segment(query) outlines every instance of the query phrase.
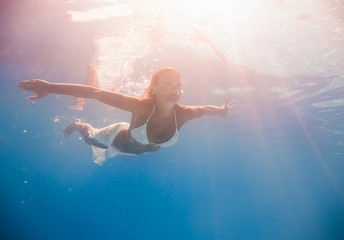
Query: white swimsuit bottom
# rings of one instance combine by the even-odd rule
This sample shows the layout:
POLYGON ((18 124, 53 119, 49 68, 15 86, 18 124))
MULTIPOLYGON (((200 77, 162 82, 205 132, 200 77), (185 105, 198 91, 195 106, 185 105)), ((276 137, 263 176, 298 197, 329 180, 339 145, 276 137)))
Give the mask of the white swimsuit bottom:
POLYGON ((127 128, 129 127, 129 123, 125 122, 120 122, 108 126, 104 128, 98 129, 94 128, 89 134, 89 138, 93 139, 107 147, 107 149, 98 148, 98 147, 92 145, 93 156, 92 157, 93 161, 99 165, 103 165, 103 164, 107 159, 112 158, 118 155, 136 156, 135 155, 137 154, 124 153, 119 150, 112 145, 113 142, 116 137, 123 128, 127 128))

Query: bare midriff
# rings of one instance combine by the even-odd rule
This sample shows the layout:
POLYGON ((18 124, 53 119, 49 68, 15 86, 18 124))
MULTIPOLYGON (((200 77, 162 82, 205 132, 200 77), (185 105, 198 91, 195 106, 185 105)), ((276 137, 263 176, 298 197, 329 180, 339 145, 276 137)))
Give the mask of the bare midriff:
POLYGON ((139 154, 143 154, 143 153, 156 151, 161 148, 160 147, 153 144, 142 145, 132 138, 129 132, 129 128, 124 128, 119 132, 114 140, 113 139, 112 146, 113 146, 120 151, 126 153, 139 154))

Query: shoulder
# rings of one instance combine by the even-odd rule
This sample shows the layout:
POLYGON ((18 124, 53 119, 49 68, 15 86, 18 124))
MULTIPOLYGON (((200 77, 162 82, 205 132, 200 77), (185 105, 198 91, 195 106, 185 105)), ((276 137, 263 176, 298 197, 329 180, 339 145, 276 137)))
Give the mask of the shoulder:
POLYGON ((207 110, 207 106, 191 106, 183 105, 179 105, 175 107, 177 114, 178 116, 179 114, 180 121, 184 123, 190 120, 201 117, 206 114, 207 110))
POLYGON ((197 107, 185 105, 182 105, 176 104, 175 108, 176 112, 177 112, 182 115, 186 115, 191 114, 194 112, 197 107))
POLYGON ((182 116, 188 111, 188 106, 184 105, 182 105, 176 104, 174 108, 176 112, 177 115, 182 116))
POLYGON ((146 115, 148 112, 152 111, 152 107, 153 108, 155 103, 153 99, 144 99, 138 98, 138 103, 136 107, 135 108, 135 112, 132 113, 138 116, 146 115))
POLYGON ((177 104, 175 106, 175 110, 178 111, 185 111, 189 109, 190 107, 191 106, 177 104))
POLYGON ((193 111, 192 107, 186 105, 182 105, 176 104, 175 107, 176 114, 178 122, 179 127, 180 127, 190 119, 193 113, 193 111))

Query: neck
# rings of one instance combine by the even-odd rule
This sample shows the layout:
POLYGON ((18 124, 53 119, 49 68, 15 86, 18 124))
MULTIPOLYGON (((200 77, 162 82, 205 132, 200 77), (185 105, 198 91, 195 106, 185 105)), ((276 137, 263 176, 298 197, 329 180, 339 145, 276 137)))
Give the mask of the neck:
POLYGON ((157 111, 161 117, 165 116, 169 116, 173 111, 174 113, 174 106, 177 104, 173 103, 159 102, 154 103, 156 104, 155 111, 157 111))

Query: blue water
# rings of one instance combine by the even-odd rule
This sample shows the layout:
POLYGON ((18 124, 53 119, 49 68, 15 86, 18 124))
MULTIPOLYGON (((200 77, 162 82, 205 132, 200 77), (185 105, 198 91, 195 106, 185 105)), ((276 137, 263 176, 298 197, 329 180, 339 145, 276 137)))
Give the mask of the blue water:
MULTIPOLYGON (((337 72, 330 76, 310 75, 296 75, 285 77, 264 73, 250 66, 239 70, 229 69, 219 60, 211 56, 199 54, 185 45, 172 45, 162 46, 160 60, 150 64, 150 57, 136 61, 134 76, 149 73, 150 69, 168 65, 175 66, 182 71, 185 96, 181 104, 199 105, 203 104, 222 105, 226 96, 237 101, 234 115, 230 115, 228 124, 219 117, 204 117, 187 123, 181 130, 178 144, 146 155, 134 157, 117 157, 106 162, 101 167, 92 162, 90 147, 82 141, 76 133, 68 138, 62 136, 62 128, 76 118, 80 118, 100 128, 116 121, 129 120, 130 115, 115 109, 110 109, 92 100, 87 100, 83 112, 67 108, 73 103, 72 97, 51 95, 33 103, 25 99, 25 93, 16 86, 20 80, 37 77, 54 82, 82 83, 87 65, 91 58, 92 49, 86 40, 76 43, 70 35, 68 43, 49 41, 50 50, 41 51, 24 46, 22 23, 6 20, 21 29, 21 34, 15 35, 16 29, 7 28, 2 31, 13 35, 1 37, 4 48, 13 50, 9 44, 12 37, 14 47, 22 46, 24 53, 2 54, 0 61, 1 84, 0 89, 0 170, 0 190, 2 194, 0 202, 0 239, 226 239, 344 239, 344 176, 343 142, 344 130, 343 85, 335 86, 335 79, 342 77, 337 72), (289 95, 279 91, 270 91, 278 85, 288 89, 289 95), (219 93, 213 89, 230 89, 234 87, 242 89, 219 93), (249 85, 253 90, 241 90, 249 85), (66 46, 64 50, 54 49, 62 46, 66 46)), ((35 37, 29 35, 28 46, 37 46, 39 42, 35 37)), ((21 9, 16 4, 8 5, 10 9, 21 9)))

